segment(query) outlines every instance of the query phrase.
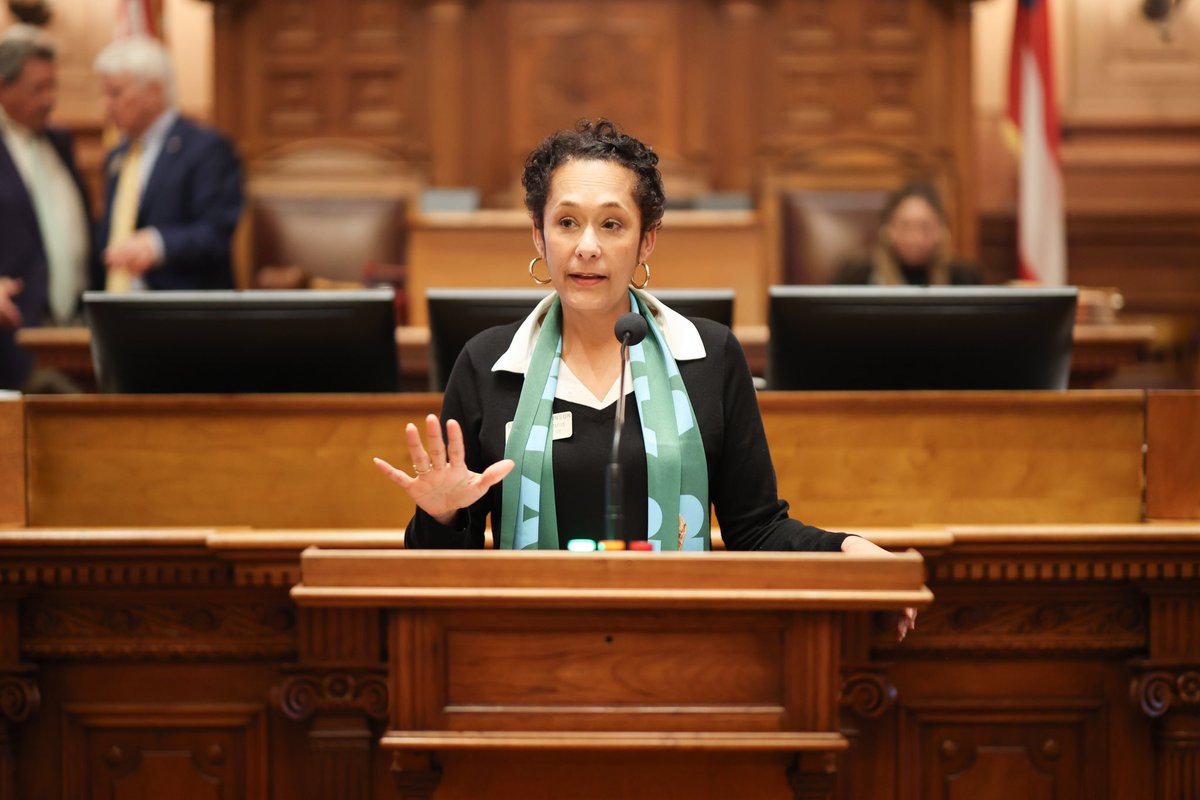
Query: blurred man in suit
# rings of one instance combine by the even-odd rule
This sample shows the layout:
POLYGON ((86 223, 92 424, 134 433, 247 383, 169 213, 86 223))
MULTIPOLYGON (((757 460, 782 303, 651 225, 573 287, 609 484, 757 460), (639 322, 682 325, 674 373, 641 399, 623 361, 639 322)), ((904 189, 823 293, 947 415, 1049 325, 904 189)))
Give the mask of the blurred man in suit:
POLYGON ((241 164, 230 142, 220 134, 181 117, 175 105, 172 73, 167 52, 160 42, 141 36, 117 40, 100 53, 94 65, 102 83, 102 95, 107 118, 125 137, 106 159, 106 208, 96 234, 104 249, 93 283, 116 292, 134 289, 232 289, 231 240, 243 205, 241 164))
POLYGON ((31 355, 15 345, 15 331, 20 327, 46 324, 73 324, 78 320, 80 294, 86 283, 91 247, 91 228, 86 195, 73 158, 70 134, 48 127, 48 119, 55 103, 57 86, 54 48, 32 27, 10 30, 0 42, 0 388, 35 390, 31 355))

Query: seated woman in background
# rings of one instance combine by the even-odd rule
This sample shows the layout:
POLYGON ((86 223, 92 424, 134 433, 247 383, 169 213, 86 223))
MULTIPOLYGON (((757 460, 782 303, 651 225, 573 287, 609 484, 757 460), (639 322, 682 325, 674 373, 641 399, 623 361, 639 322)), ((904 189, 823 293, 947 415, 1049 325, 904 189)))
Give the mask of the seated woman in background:
POLYGON ((912 182, 891 195, 885 208, 878 241, 869 261, 847 264, 838 271, 832 283, 841 284, 910 285, 977 285, 983 282, 979 271, 976 267, 953 259, 950 236, 940 198, 933 186, 923 182, 912 182))
MULTIPOLYGON (((380 470, 407 492, 418 508, 404 539, 407 548, 482 548, 489 516, 497 546, 506 549, 562 549, 571 538, 598 538, 605 529, 604 487, 621 371, 635 402, 628 404, 620 458, 625 467, 624 499, 631 540, 648 540, 655 550, 709 550, 709 508, 715 506, 725 546, 734 550, 827 550, 880 555, 887 553, 865 539, 810 527, 788 517, 788 504, 778 498, 774 472, 750 374, 742 349, 728 328, 707 320, 684 318, 644 291, 665 202, 657 154, 604 119, 549 136, 528 158, 523 178, 536 256, 528 267, 532 278, 555 289, 523 322, 489 329, 470 340, 453 369, 443 398, 442 421, 430 414, 424 422, 424 443, 416 424, 405 427, 411 475, 376 458, 380 470), (632 310, 645 318, 650 332, 622 365, 613 323, 632 310), (535 277, 534 267, 543 261, 549 277, 535 277)), ((902 637, 916 618, 912 609, 897 622, 902 637)))

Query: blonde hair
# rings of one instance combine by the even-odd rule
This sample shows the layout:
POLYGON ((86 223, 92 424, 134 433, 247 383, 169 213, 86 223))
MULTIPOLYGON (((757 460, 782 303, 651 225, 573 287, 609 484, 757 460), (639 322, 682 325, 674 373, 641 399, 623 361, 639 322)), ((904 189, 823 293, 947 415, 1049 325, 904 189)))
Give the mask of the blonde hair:
POLYGON ((937 216, 939 223, 939 240, 931 262, 928 267, 928 281, 930 285, 946 285, 950 283, 950 267, 953 251, 950 231, 945 222, 945 215, 938 192, 930 183, 915 181, 902 187, 890 196, 883 213, 883 220, 871 258, 872 282, 879 285, 906 285, 906 281, 901 267, 889 240, 888 229, 899 206, 906 200, 915 197, 927 203, 937 216))

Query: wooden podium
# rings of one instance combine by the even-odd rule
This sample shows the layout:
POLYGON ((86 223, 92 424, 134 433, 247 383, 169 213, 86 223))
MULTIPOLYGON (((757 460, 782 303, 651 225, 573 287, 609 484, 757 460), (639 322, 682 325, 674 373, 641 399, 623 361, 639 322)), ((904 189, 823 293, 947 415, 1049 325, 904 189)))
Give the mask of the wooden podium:
MULTIPOLYGON (((382 643, 388 665, 386 730, 379 744, 393 751, 393 775, 403 798, 439 797, 604 798, 629 796, 833 798, 838 754, 849 745, 838 729, 843 614, 927 605, 932 599, 919 553, 875 559, 834 554, 477 552, 336 550, 313 548, 302 555, 302 582, 291 595, 315 619, 332 612, 343 626, 387 625, 382 643)), ((306 637, 337 651, 339 636, 332 629, 306 637)), ((305 658, 325 662, 334 656, 314 644, 305 658)))

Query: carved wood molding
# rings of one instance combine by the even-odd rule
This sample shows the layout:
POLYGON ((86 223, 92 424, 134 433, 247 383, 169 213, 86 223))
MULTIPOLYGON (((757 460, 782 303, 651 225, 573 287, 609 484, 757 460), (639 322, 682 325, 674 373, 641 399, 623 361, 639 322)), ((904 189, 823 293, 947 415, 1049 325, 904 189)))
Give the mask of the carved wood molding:
POLYGON ((0 676, 0 718, 12 723, 21 723, 28 719, 36 712, 40 705, 40 692, 36 683, 28 678, 10 675, 0 676))
MULTIPOLYGON (((1082 598, 1078 600, 1045 599, 1025 602, 1002 600, 955 601, 949 598, 921 612, 918 631, 902 644, 903 650, 974 651, 1120 651, 1145 650, 1148 637, 1145 610, 1136 598, 1082 598)), ((898 646, 892 630, 875 630, 872 643, 875 650, 895 650, 898 646)))
POLYGON ((74 598, 69 601, 30 603, 22 613, 21 653, 25 658, 84 658, 108 660, 138 658, 161 660, 229 658, 285 660, 296 657, 297 633, 295 610, 283 600, 276 603, 190 601, 122 602, 118 599, 74 598))
POLYGON ((1149 718, 1158 719, 1173 710, 1182 710, 1194 713, 1200 712, 1200 667, 1192 668, 1160 669, 1143 672, 1133 679, 1131 687, 1131 700, 1149 718))
POLYGON ((232 567, 222 564, 189 562, 159 564, 148 560, 112 562, 100 561, 65 563, 65 559, 56 559, 51 563, 9 563, 0 568, 0 585, 17 586, 39 585, 44 586, 197 586, 230 585, 232 581, 232 567))
POLYGON ((240 587, 277 588, 287 589, 300 582, 301 573, 297 554, 293 560, 283 560, 254 564, 238 564, 235 571, 235 584, 240 587))
POLYGON ((371 719, 382 720, 387 718, 389 694, 385 671, 352 671, 302 672, 293 674, 284 679, 274 692, 276 702, 283 714, 294 721, 302 721, 322 712, 360 712, 371 719))
POLYGON ((897 689, 890 679, 882 672, 862 670, 850 673, 844 680, 840 702, 841 706, 862 719, 876 719, 882 716, 895 706, 897 699, 897 689))
POLYGON ((269 764, 270 741, 267 707, 262 703, 232 702, 135 702, 70 702, 61 706, 63 797, 229 797, 261 799, 269 797, 269 764))
POLYGON ((975 557, 957 557, 930 563, 930 579, 937 582, 962 583, 1048 581, 1186 581, 1200 579, 1200 557, 1193 553, 1184 554, 1170 553, 1159 556, 1133 555, 1123 558, 1099 559, 1094 551, 1060 556, 1022 557, 1008 554, 1000 555, 992 554, 975 557))

